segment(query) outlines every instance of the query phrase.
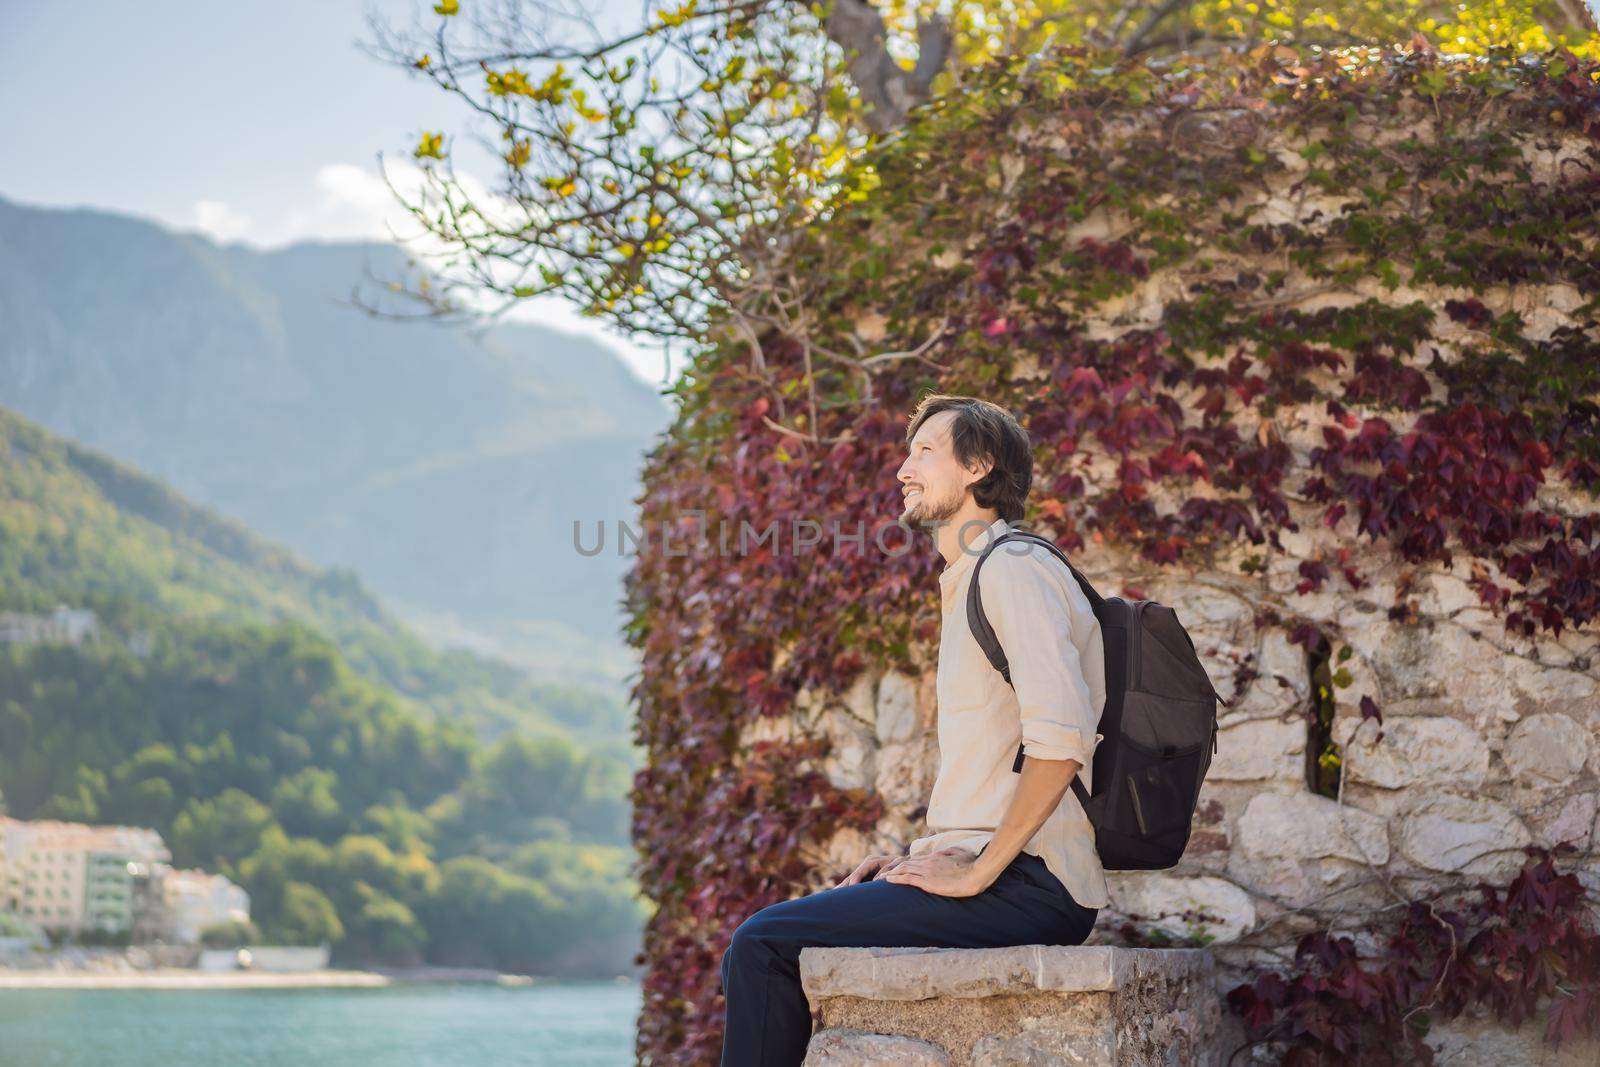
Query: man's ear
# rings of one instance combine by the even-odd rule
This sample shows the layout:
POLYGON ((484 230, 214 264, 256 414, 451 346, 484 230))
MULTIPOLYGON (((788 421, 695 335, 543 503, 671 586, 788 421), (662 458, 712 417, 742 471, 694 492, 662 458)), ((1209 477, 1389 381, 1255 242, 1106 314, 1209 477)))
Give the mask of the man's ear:
POLYGON ((981 458, 967 468, 969 473, 975 474, 967 484, 968 489, 985 478, 993 468, 994 462, 992 458, 981 458))

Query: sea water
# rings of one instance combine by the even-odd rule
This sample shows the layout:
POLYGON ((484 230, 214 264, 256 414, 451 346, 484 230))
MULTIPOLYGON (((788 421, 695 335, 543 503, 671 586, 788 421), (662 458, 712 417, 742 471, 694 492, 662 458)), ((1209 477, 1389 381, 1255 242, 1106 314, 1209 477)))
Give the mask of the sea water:
POLYGON ((564 1065, 575 1067, 623 1067, 634 1063, 633 1040, 642 995, 636 982, 551 982, 516 989, 485 985, 400 985, 377 989, 169 990, 0 990, 0 1067, 494 1067, 564 1065))

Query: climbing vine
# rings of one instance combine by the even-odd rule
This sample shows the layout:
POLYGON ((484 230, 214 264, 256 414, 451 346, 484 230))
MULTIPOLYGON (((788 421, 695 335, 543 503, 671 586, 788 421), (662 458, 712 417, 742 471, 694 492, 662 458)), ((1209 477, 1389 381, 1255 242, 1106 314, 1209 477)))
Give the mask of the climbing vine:
POLYGON ((1574 1038, 1600 1039, 1600 934, 1588 896, 1575 874, 1558 872, 1550 851, 1530 848, 1531 860, 1504 890, 1479 882, 1477 899, 1452 909, 1416 900, 1379 959, 1363 960, 1352 938, 1319 931, 1303 935, 1295 949, 1296 974, 1269 972, 1229 990, 1226 1003, 1246 1024, 1252 1043, 1281 1049, 1283 1067, 1311 1067, 1358 1062, 1376 1067, 1433 1064, 1433 1049, 1423 1041, 1433 1021, 1454 1018, 1474 1008, 1514 1029, 1545 1008, 1544 1038, 1552 1045, 1574 1038))
MULTIPOLYGON (((1296 581, 1261 617, 1294 631, 1338 686, 1340 634, 1296 606, 1327 591, 1367 592, 1369 552, 1421 570, 1467 556, 1481 604, 1502 614, 1508 639, 1585 626, 1600 608, 1599 516, 1582 506, 1600 487, 1597 315, 1600 311, 1600 68, 1569 53, 1447 61, 1428 51, 1265 49, 1242 55, 1103 67, 1073 48, 986 67, 957 99, 936 101, 861 159, 832 206, 793 242, 795 275, 813 280, 804 343, 778 329, 712 337, 676 388, 680 415, 646 465, 641 517, 648 535, 628 580, 629 639, 640 651, 637 738, 650 754, 633 791, 641 886, 658 907, 646 928, 644 1003, 637 1043, 643 1063, 715 1063, 723 1024, 718 962, 735 926, 756 909, 801 892, 811 874, 803 850, 846 828, 872 832, 884 809, 873 793, 836 787, 821 770, 825 741, 744 741, 762 719, 786 719, 803 695, 842 693, 863 670, 910 669, 938 634, 936 566, 932 552, 883 553, 871 533, 896 514, 905 417, 923 390, 981 394, 1017 412, 1036 444, 1031 521, 1069 551, 1112 544, 1156 568, 1181 565, 1261 577, 1308 517, 1340 546, 1295 560, 1296 581), (722 551, 715 530, 742 522, 780 536, 747 552, 722 551), (822 537, 804 546, 788 535, 793 518, 818 522, 822 537)), ((1313 775, 1337 774, 1337 750, 1322 748, 1313 775)), ((1337 969, 1347 949, 1330 940, 1312 944, 1337 969)), ((1401 583, 1389 616, 1415 612, 1401 583)), ((1362 716, 1382 720, 1372 695, 1360 694, 1362 716)), ((1533 874, 1517 896, 1546 892, 1533 874)))

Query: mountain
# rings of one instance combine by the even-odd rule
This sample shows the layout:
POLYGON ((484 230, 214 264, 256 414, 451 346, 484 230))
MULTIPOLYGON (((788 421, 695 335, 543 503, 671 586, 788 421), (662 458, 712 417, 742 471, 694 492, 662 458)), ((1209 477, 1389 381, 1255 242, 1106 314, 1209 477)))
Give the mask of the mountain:
POLYGON ((504 653, 548 680, 603 686, 616 696, 631 662, 621 638, 620 579, 629 561, 610 552, 587 558, 573 548, 572 522, 629 521, 643 453, 670 416, 666 401, 601 344, 534 325, 501 325, 479 337, 460 327, 374 317, 350 305, 350 294, 366 276, 389 279, 406 273, 404 251, 382 244, 306 243, 268 252, 173 232, 143 220, 102 211, 38 209, 0 201, 0 402, 59 433, 132 464, 186 496, 220 510, 320 565, 357 571, 396 610, 433 637, 504 653))
POLYGON ((230 626, 299 623, 329 638, 357 674, 397 693, 401 702, 430 720, 468 725, 483 739, 512 733, 574 740, 628 761, 626 704, 620 699, 576 686, 534 683, 523 669, 460 650, 438 651, 398 621, 349 570, 318 568, 287 549, 95 450, 55 436, 37 423, 0 408, 0 610, 42 613, 60 604, 90 608, 117 632, 164 631, 172 624, 230 626))

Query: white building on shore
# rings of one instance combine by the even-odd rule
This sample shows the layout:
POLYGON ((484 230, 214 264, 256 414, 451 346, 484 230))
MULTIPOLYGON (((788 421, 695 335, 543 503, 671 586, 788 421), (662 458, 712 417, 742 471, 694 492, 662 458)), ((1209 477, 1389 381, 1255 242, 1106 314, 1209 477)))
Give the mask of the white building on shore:
POLYGON ((224 876, 203 871, 168 869, 161 880, 164 911, 163 937, 174 944, 198 944, 205 927, 227 922, 248 922, 250 918, 250 898, 247 892, 224 876))
POLYGON ((124 826, 93 825, 50 820, 25 821, 0 816, 0 910, 9 911, 41 929, 60 931, 77 936, 89 931, 135 936, 153 934, 159 924, 162 899, 152 891, 152 884, 168 866, 170 851, 154 830, 124 826))

